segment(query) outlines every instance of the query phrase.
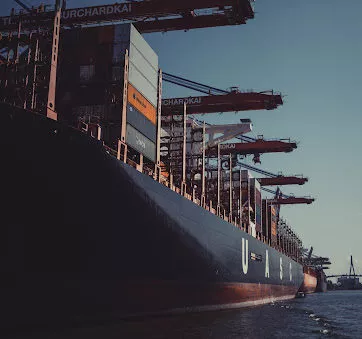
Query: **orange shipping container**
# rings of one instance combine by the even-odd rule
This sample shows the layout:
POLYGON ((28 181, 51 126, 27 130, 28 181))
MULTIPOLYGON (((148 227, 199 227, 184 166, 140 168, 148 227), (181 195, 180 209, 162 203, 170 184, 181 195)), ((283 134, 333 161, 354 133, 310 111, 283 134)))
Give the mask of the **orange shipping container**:
POLYGON ((148 119, 154 124, 156 124, 156 108, 138 91, 130 84, 128 84, 128 102, 132 105, 148 119))
POLYGON ((272 236, 276 237, 277 235, 277 220, 276 211, 274 206, 271 206, 271 232, 272 236))

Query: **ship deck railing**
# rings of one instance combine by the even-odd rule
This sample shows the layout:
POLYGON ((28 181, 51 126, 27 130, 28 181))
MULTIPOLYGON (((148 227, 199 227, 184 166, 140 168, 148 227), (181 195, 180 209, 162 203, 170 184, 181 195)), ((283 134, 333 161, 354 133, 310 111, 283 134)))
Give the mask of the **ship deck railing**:
MULTIPOLYGON (((155 175, 155 168, 153 164, 139 164, 126 156, 126 163, 146 175, 151 177, 170 189, 175 192, 181 195, 185 198, 202 207, 206 210, 247 233, 251 234, 250 230, 244 222, 239 222, 238 218, 234 217, 221 206, 216 209, 212 207, 217 205, 211 200, 207 203, 195 195, 195 190, 193 190, 184 183, 184 189, 171 183, 168 177, 165 176, 160 172, 158 176, 155 175)), ((295 253, 290 253, 285 249, 278 245, 272 246, 270 239, 268 239, 257 231, 256 239, 272 247, 278 251, 288 256, 297 262, 301 261, 301 256, 299 256, 295 253)), ((106 152, 121 161, 124 159, 118 158, 119 152, 106 145, 103 143, 106 152)))

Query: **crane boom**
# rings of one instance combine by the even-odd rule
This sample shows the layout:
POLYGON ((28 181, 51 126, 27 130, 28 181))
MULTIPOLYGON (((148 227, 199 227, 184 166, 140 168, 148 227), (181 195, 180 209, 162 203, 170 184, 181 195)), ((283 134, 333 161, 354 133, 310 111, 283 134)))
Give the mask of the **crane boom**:
POLYGON ((272 204, 273 205, 278 205, 297 204, 311 204, 315 200, 314 198, 302 197, 294 197, 290 196, 286 198, 270 199, 268 199, 268 203, 272 204))
POLYGON ((187 114, 197 114, 238 111, 257 110, 267 109, 268 110, 274 109, 283 104, 282 96, 271 91, 257 92, 250 92, 242 93, 235 87, 228 91, 217 88, 164 72, 163 75, 163 81, 164 81, 202 93, 207 94, 207 96, 176 98, 162 99, 162 115, 170 115, 182 111, 185 102, 187 105, 187 114))
POLYGON ((289 185, 296 184, 301 185, 305 184, 308 180, 308 178, 301 177, 295 176, 276 176, 278 177, 262 178, 257 178, 257 179, 261 186, 285 185, 289 185))
MULTIPOLYGON (((255 16, 250 0, 185 0, 179 1, 157 0, 145 1, 117 3, 97 6, 63 9, 61 16, 61 22, 62 26, 81 25, 117 21, 130 21, 135 22, 141 32, 162 31, 168 30, 197 28, 226 25, 236 25, 245 23, 247 19, 251 19, 255 16), (196 15, 195 11, 202 11, 196 15), (209 14, 211 9, 213 14, 209 14), (206 10, 206 14, 202 12, 206 10)), ((23 26, 40 26, 48 22, 54 18, 54 11, 50 11, 39 13, 33 12, 25 14, 13 15, 0 18, 0 30, 10 29, 16 26, 21 21, 23 26)))
POLYGON ((231 153, 244 155, 248 154, 263 153, 286 152, 290 152, 297 148, 296 142, 288 142, 276 140, 257 140, 253 142, 230 143, 220 144, 220 152, 223 156, 231 153))
POLYGON ((187 114, 202 114, 206 113, 229 112, 256 110, 269 110, 276 109, 278 106, 283 104, 283 102, 280 94, 261 92, 260 93, 254 92, 245 93, 231 92, 224 95, 216 95, 192 97, 165 99, 162 100, 162 115, 171 115, 181 111, 185 102, 187 105, 187 114))

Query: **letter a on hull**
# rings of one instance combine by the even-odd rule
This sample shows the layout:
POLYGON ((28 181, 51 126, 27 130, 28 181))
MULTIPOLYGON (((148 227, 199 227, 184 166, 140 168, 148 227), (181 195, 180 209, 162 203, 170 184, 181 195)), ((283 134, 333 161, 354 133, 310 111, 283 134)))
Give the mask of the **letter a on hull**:
POLYGON ((243 237, 242 240, 242 265, 243 273, 246 274, 247 274, 248 270, 249 252, 248 251, 248 240, 245 240, 243 237))

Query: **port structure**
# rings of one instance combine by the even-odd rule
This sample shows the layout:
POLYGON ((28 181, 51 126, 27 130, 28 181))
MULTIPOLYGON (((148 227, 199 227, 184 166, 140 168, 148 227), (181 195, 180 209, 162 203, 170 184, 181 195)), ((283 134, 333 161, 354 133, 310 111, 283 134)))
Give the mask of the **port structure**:
POLYGON ((327 278, 337 277, 338 278, 344 277, 348 279, 348 278, 352 279, 358 277, 362 277, 362 275, 356 274, 353 262, 353 257, 351 254, 350 259, 350 263, 349 272, 348 274, 344 274, 328 275, 327 278))
POLYGON ((337 278, 337 289, 348 289, 346 290, 362 289, 362 285, 359 280, 362 276, 361 274, 356 274, 353 262, 353 258, 351 254, 350 259, 350 263, 349 272, 348 274, 344 274, 328 275, 327 278, 337 278))
MULTIPOLYGON (((242 178, 241 164, 239 160, 249 154, 254 154, 254 163, 260 163, 260 154, 276 152, 290 152, 297 148, 297 143, 289 139, 273 140, 265 140, 261 135, 256 139, 244 135, 246 131, 238 133, 223 133, 232 126, 225 125, 215 126, 208 124, 193 118, 193 120, 204 126, 204 134, 209 134, 209 138, 203 144, 204 154, 196 159, 187 154, 185 141, 184 161, 187 165, 181 170, 181 166, 175 163, 171 165, 169 154, 163 159, 168 165, 169 173, 175 171, 179 173, 184 172, 184 178, 189 172, 190 178, 195 177, 203 178, 202 183, 191 179, 191 186, 196 187, 194 195, 200 197, 201 202, 204 196, 209 200, 217 202, 216 206, 218 211, 223 210, 225 216, 239 224, 248 232, 252 232, 244 221, 249 218, 255 224, 255 213, 244 210, 256 202, 254 201, 244 201, 242 190, 238 189, 243 185, 249 185, 249 179, 242 178), (218 128, 216 132, 224 134, 215 141, 210 133, 211 128, 218 128), (224 143, 232 138, 238 138, 242 142, 224 143), (195 163, 190 171, 190 161, 195 163), (212 178, 217 177, 217 182, 212 178), (244 206, 240 210, 240 204, 244 206)), ((242 93, 234 87, 229 91, 219 89, 164 72, 162 80, 167 82, 206 94, 205 96, 164 99, 162 103, 162 118, 169 121, 182 115, 185 121, 187 115, 244 110, 275 109, 283 103, 282 96, 271 91, 259 93, 252 92, 242 93)), ((263 215, 267 216, 268 221, 256 227, 256 235, 263 238, 273 246, 286 253, 296 253, 293 248, 299 248, 301 244, 300 240, 286 223, 279 216, 280 206, 284 204, 311 204, 315 199, 305 197, 299 198, 284 195, 280 192, 272 200, 263 199, 263 215)), ((308 179, 295 177, 289 179, 300 184, 305 183, 308 179)), ((241 119, 241 123, 248 123, 250 119, 241 119)), ((182 149, 182 145, 180 144, 175 148, 182 149)), ((192 134, 185 129, 184 134, 192 134)), ((276 184, 284 181, 280 178, 276 184)), ((270 178, 269 184, 275 178, 270 178)), ((167 148, 172 149, 170 143, 167 148)))
POLYGON ((303 257, 304 264, 308 266, 312 266, 313 268, 320 269, 329 269, 328 265, 332 264, 331 263, 329 258, 328 257, 324 257, 313 254, 313 247, 312 247, 308 250, 309 249, 304 249, 305 254, 303 257))
MULTIPOLYGON (((196 97, 173 98, 163 99, 161 113, 163 117, 174 115, 179 115, 183 110, 185 105, 187 115, 214 113, 218 112, 223 113, 227 112, 255 110, 268 110, 275 109, 283 103, 281 94, 274 93, 274 91, 256 92, 248 92, 242 93, 235 87, 228 91, 224 90, 197 82, 178 76, 163 72, 163 81, 167 82, 196 91, 200 92, 207 95, 196 97)), ((297 144, 289 139, 273 140, 266 140, 261 136, 256 139, 239 134, 229 135, 229 139, 225 138, 216 142, 212 139, 207 142, 205 146, 207 155, 216 155, 217 151, 215 147, 217 143, 236 137, 244 142, 224 143, 220 145, 220 155, 226 155, 230 154, 239 155, 255 154, 253 159, 255 163, 260 163, 260 154, 265 153, 286 152, 290 152, 297 148, 297 144)), ((224 133, 223 129, 231 128, 225 125, 217 133, 224 133)), ((212 128, 210 124, 206 124, 207 132, 212 128)), ((240 119, 242 121, 247 119, 240 119)))
POLYGON ((170 98, 162 100, 162 115, 167 116, 182 111, 184 102, 187 106, 187 114, 204 114, 208 113, 248 111, 253 110, 272 110, 277 108, 283 104, 282 95, 273 91, 253 92, 255 91, 241 92, 237 87, 233 87, 228 91, 206 85, 167 73, 163 72, 163 81, 197 91, 207 95, 185 97, 181 98, 170 98))
MULTIPOLYGON (((65 27, 71 29, 78 26, 111 22, 133 22, 137 18, 141 19, 134 25, 150 25, 157 28, 157 20, 163 21, 163 25, 177 19, 167 18, 174 14, 187 25, 186 29, 209 26, 187 24, 188 20, 195 22, 192 18, 196 12, 190 13, 190 7, 200 11, 217 5, 219 11, 235 11, 250 4, 250 1, 225 1, 218 7, 219 1, 201 0, 193 2, 185 1, 181 4, 167 3, 159 0, 133 2, 68 10, 61 1, 57 0, 54 9, 47 10, 44 6, 20 13, 13 12, 10 17, 0 18, 1 44, 2 51, 0 84, 1 90, 0 98, 3 102, 47 115, 51 119, 58 120, 55 108, 55 91, 59 41, 61 29, 65 27), (152 15, 147 17, 145 8, 153 9, 152 15), (142 7, 144 12, 133 10, 142 7), (177 9, 175 13, 170 10, 171 7, 177 9), (161 7, 160 13, 154 10, 161 7), (108 13, 106 18, 101 15, 108 13)), ((223 155, 220 151, 220 144, 215 145, 218 149, 216 158, 211 158, 206 155, 206 125, 191 128, 190 135, 187 131, 186 102, 183 102, 182 120, 173 120, 163 123, 163 127, 170 126, 172 132, 165 144, 178 147, 170 147, 163 158, 168 168, 168 177, 163 176, 157 163, 154 167, 146 168, 140 159, 139 167, 128 155, 129 148, 125 147, 123 152, 119 142, 117 151, 104 144, 107 152, 137 168, 197 204, 256 237, 275 246, 277 242, 274 234, 264 233, 260 222, 253 228, 249 221, 251 217, 255 219, 255 212, 256 201, 250 201, 249 193, 241 188, 245 184, 256 192, 256 182, 242 176, 243 170, 234 166, 233 154, 223 155), (221 165, 229 162, 229 169, 221 165), (216 169, 211 166, 216 159, 216 169), (189 145, 192 152, 186 152, 189 145)), ((243 93, 235 89, 219 94, 225 105, 223 109, 236 110, 275 109, 282 104, 281 95, 273 92, 243 93), (238 97, 243 99, 237 108, 224 100, 238 97)), ((295 234, 288 231, 277 235, 284 241, 279 241, 281 251, 289 254, 299 261, 300 256, 301 242, 295 234)), ((228 16, 228 24, 233 24, 232 16, 228 16)), ((260 208, 261 195, 258 191, 260 208)), ((101 136, 97 133, 97 138, 102 141, 101 136)), ((172 119, 178 115, 171 114, 172 119)), ((249 13, 249 19, 254 15, 249 13)), ((81 129, 86 131, 88 126, 81 129)), ((207 105, 211 109, 212 103, 207 105)), ((211 19, 211 16, 202 18, 211 19)))
MULTIPOLYGON (((61 5, 62 13, 61 19, 62 23, 62 27, 72 27, 82 25, 116 22, 132 22, 140 33, 160 32, 178 30, 186 30, 200 28, 245 24, 247 20, 254 18, 253 0, 179 0, 175 1, 163 0, 155 0, 133 1, 95 6, 75 8, 66 8, 66 1, 63 0, 61 5)), ((57 8, 42 5, 37 8, 30 8, 20 1, 15 1, 22 6, 23 10, 19 12, 12 11, 10 16, 0 17, 0 30, 7 30, 16 28, 20 22, 22 26, 27 28, 48 26, 49 22, 53 21, 57 8)))
POLYGON ((58 116, 55 110, 55 100, 59 41, 61 37, 61 30, 90 25, 123 22, 132 22, 141 33, 189 29, 243 24, 254 17, 254 12, 251 0, 191 0, 170 1, 164 0, 136 1, 78 8, 66 8, 66 0, 55 0, 55 6, 46 6, 42 5, 30 8, 20 0, 13 0, 23 8, 19 11, 12 10, 9 16, 0 17, 0 101, 46 115, 51 118, 57 120, 58 116))

